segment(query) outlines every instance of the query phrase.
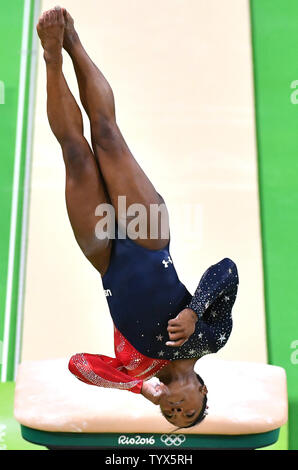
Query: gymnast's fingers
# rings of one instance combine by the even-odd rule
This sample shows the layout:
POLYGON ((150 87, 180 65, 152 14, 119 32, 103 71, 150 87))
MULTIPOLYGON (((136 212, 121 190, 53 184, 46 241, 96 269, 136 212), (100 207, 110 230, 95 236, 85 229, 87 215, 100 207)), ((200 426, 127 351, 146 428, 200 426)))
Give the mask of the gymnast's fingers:
POLYGON ((167 347, 168 346, 177 347, 184 345, 183 344, 188 340, 184 338, 182 339, 181 339, 177 341, 170 341, 166 342, 167 347))
POLYGON ((180 320, 176 318, 169 320, 168 323, 169 326, 179 326, 180 324, 180 320))
POLYGON ((156 391, 161 395, 169 395, 169 391, 166 385, 165 385, 161 383, 156 386, 156 391))
POLYGON ((170 340, 176 340, 174 341, 179 340, 184 338, 184 337, 183 333, 179 332, 181 333, 177 332, 179 333, 169 333, 169 336, 170 340))
POLYGON ((178 331, 182 332, 184 330, 180 327, 182 326, 168 326, 167 329, 167 331, 172 333, 176 332, 180 332, 178 331))

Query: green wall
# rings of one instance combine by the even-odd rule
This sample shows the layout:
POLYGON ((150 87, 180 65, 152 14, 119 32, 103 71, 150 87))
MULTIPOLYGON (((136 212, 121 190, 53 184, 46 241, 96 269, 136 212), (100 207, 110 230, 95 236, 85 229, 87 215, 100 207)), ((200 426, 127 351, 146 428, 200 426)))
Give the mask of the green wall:
POLYGON ((289 402, 289 449, 298 449, 298 365, 296 359, 298 355, 294 352, 298 347, 298 310, 298 146, 298 108, 294 86, 298 85, 292 82, 298 79, 298 0, 251 0, 251 10, 255 87, 259 179, 262 236, 268 349, 269 362, 285 368, 287 375, 289 402))
POLYGON ((19 323, 21 325, 23 284, 22 277, 24 270, 26 236, 25 232, 26 220, 25 205, 29 191, 28 178, 29 171, 30 149, 28 132, 31 122, 30 107, 33 95, 30 83, 34 84, 31 66, 34 62, 32 53, 33 21, 35 11, 39 3, 33 0, 16 0, 2 4, 0 19, 0 52, 1 56, 0 67, 1 94, 0 107, 0 127, 1 131, 0 148, 0 211, 1 215, 0 224, 0 347, 0 373, 1 381, 14 379, 15 363, 17 359, 20 340, 17 335, 19 323))

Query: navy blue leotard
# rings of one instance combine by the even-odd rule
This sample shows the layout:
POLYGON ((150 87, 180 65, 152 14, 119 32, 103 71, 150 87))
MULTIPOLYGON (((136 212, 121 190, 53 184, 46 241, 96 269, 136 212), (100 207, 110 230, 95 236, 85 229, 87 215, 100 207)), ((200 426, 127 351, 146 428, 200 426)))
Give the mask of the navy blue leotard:
POLYGON ((203 275, 194 296, 192 296, 178 277, 169 250, 169 243, 164 249, 156 250, 147 249, 139 245, 129 238, 116 238, 113 243, 109 267, 102 279, 103 285, 111 316, 116 327, 139 352, 149 357, 154 358, 172 360, 190 358, 199 358, 206 354, 213 353, 225 345, 230 335, 232 328, 231 310, 236 298, 238 283, 238 275, 235 263, 227 257, 210 267, 203 275), (195 330, 186 343, 179 347, 172 347, 165 344, 169 339, 167 328, 169 320, 176 317, 181 310, 187 306, 191 308, 199 315, 195 330))

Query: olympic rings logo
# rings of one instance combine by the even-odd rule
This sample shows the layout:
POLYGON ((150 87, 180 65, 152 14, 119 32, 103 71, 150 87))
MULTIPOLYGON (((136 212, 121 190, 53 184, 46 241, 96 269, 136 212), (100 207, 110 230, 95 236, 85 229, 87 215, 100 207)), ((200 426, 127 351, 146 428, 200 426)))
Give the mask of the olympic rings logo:
POLYGON ((163 434, 160 438, 160 440, 167 446, 172 446, 170 445, 179 446, 184 442, 185 442, 186 438, 185 436, 181 434, 179 435, 169 434, 171 435, 163 434))

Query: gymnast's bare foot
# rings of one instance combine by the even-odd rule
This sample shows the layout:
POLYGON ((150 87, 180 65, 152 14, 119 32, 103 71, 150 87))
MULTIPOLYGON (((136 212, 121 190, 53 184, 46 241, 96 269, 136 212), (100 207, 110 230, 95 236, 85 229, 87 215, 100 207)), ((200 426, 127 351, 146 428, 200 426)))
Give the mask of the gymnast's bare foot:
POLYGON ((47 63, 53 63, 57 64, 62 63, 62 50, 64 34, 65 23, 62 9, 59 7, 54 7, 56 8, 44 12, 39 21, 37 25, 37 32, 41 41, 42 46, 44 49, 44 58, 47 63))
POLYGON ((66 51, 70 54, 74 46, 79 43, 79 37, 75 29, 74 24, 74 20, 65 8, 62 8, 64 19, 65 24, 64 35, 64 39, 63 46, 66 51))

